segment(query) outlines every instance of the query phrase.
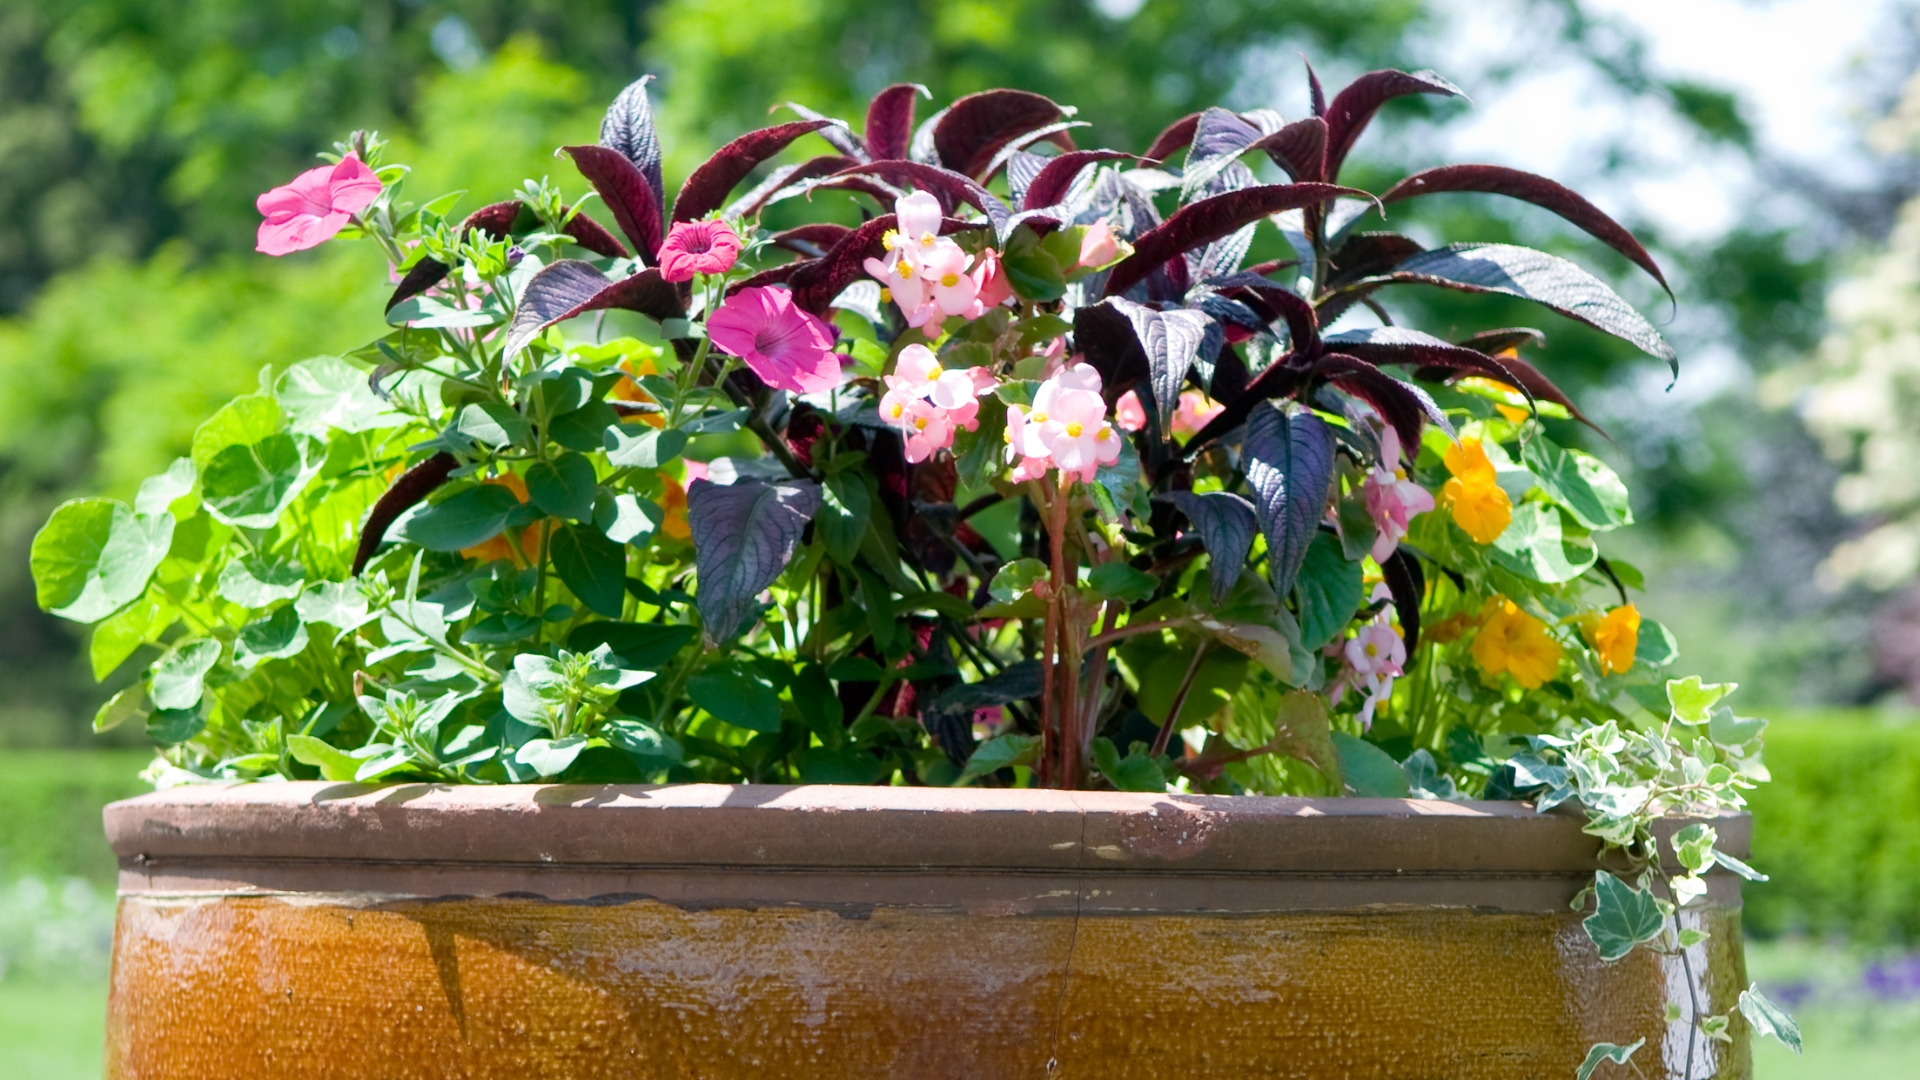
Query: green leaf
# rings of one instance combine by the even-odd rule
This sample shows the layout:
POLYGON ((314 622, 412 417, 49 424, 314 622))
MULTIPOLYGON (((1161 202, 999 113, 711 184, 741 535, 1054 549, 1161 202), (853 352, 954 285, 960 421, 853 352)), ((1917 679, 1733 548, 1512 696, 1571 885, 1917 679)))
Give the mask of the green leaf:
MULTIPOLYGON (((1643 617, 1638 635, 1635 654, 1635 662, 1659 666, 1673 662, 1678 656, 1677 638, 1663 624, 1643 617)), ((1617 572, 1618 565, 1614 564, 1617 572)))
POLYGON ((530 431, 530 424, 519 412, 501 402, 489 401, 470 403, 462 408, 451 427, 453 433, 496 449, 526 441, 530 431))
POLYGON ((825 481, 821 506, 815 517, 816 527, 830 557, 841 566, 851 566, 868 526, 871 509, 871 495, 861 474, 843 472, 829 477, 825 481))
POLYGON ((149 693, 156 707, 163 710, 178 710, 190 708, 202 699, 204 677, 221 657, 222 647, 216 639, 196 638, 178 643, 153 666, 149 693))
POLYGON ((1582 922, 1590 938, 1595 944, 1603 961, 1612 962, 1625 957, 1637 944, 1651 940, 1662 931, 1664 917, 1653 892, 1636 889, 1611 873, 1597 870, 1595 880, 1596 911, 1582 922))
POLYGON ((606 433, 620 423, 620 417, 610 404, 601 400, 591 400, 580 408, 553 419, 549 426, 549 440, 567 449, 588 453, 604 449, 606 433))
POLYGON ((1626 1064, 1631 1057, 1646 1041, 1644 1037, 1631 1044, 1624 1046, 1608 1043, 1597 1043, 1590 1048, 1585 1058, 1576 1071, 1576 1080, 1589 1080, 1602 1062, 1609 1062, 1622 1065, 1626 1064))
POLYGON ((531 768, 542 778, 554 777, 564 773, 587 746, 588 736, 576 734, 555 740, 534 739, 519 748, 514 755, 514 762, 531 768))
POLYGON ((651 723, 633 719, 617 719, 607 723, 602 730, 610 743, 628 754, 643 773, 652 773, 680 763, 684 758, 684 751, 680 744, 651 723))
POLYGON ((1123 759, 1110 739, 1101 737, 1094 739, 1092 747, 1094 762, 1100 774, 1121 791, 1162 792, 1166 791, 1166 777, 1159 764, 1150 754, 1145 743, 1133 743, 1127 756, 1123 759))
POLYGON ((229 445, 215 452, 199 472, 205 506, 218 520, 240 528, 270 528, 317 473, 325 455, 316 452, 320 445, 310 438, 283 432, 269 435, 255 443, 229 445))
POLYGON ((509 517, 521 504, 512 491, 500 484, 478 484, 457 493, 407 520, 404 531, 406 540, 432 551, 455 552, 477 545, 500 533, 509 517))
POLYGON ((549 553, 555 570, 561 580, 590 610, 609 618, 619 618, 624 608, 627 549, 596 529, 588 527, 562 526, 549 539, 549 553))
POLYGON ((579 652, 590 652, 602 645, 607 645, 624 668, 644 671, 661 671, 697 633, 696 627, 683 625, 645 624, 614 622, 591 622, 577 628, 568 636, 567 649, 579 652))
POLYGON ((1667 684, 1667 694, 1674 718, 1684 723, 1695 725, 1706 723, 1710 720, 1712 707, 1719 701, 1737 689, 1738 683, 1703 684, 1698 676, 1689 676, 1683 679, 1669 680, 1667 684))
POLYGON ((596 500, 593 522, 609 539, 622 544, 646 545, 665 516, 664 510, 651 500, 634 494, 610 495, 603 491, 596 500))
POLYGON ((330 429, 356 433, 400 426, 408 421, 406 414, 396 411, 370 388, 367 372, 335 356, 321 356, 297 363, 282 373, 275 387, 275 396, 293 431, 324 437, 330 429))
POLYGON ((1766 719, 1737 717, 1728 707, 1719 707, 1712 710, 1708 728, 1709 738, 1717 745, 1729 748, 1741 747, 1759 738, 1769 724, 1766 719))
POLYGON ((1802 1038, 1796 1023, 1789 1013, 1774 1003, 1761 992, 1757 983, 1752 983, 1748 989, 1742 992, 1738 1000, 1738 1008, 1758 1035, 1776 1037, 1797 1054, 1802 1053, 1802 1038))
POLYGON ((657 469, 679 457, 686 445, 688 437, 684 431, 670 428, 656 429, 643 425, 622 424, 603 430, 603 445, 610 463, 618 467, 657 469))
POLYGON ((173 461, 166 472, 152 476, 143 481, 135 497, 134 512, 141 515, 157 515, 168 511, 174 502, 191 492, 196 481, 195 469, 190 458, 178 458, 173 461))
POLYGON ((1333 731, 1330 737, 1337 755, 1344 788, 1349 794, 1362 797, 1407 798, 1411 795, 1407 776, 1401 765, 1383 750, 1371 743, 1345 732, 1333 731))
POLYGON ((976 417, 977 428, 973 431, 956 430, 952 447, 959 484, 970 489, 984 489, 1004 468, 1006 404, 995 395, 990 394, 978 399, 979 407, 976 417))
POLYGON ((30 550, 30 565, 39 607, 63 618, 84 623, 101 620, 143 595, 154 570, 166 558, 175 528, 171 514, 137 515, 124 504, 109 499, 89 498, 62 503, 35 537, 30 550))
POLYGON ((992 773, 1009 766, 1030 766, 1038 759, 1039 739, 1034 736, 1011 734, 996 737, 978 745, 961 773, 961 782, 992 773))
POLYGON ((1108 562, 1095 567, 1089 573, 1088 584, 1096 593, 1107 598, 1132 603, 1146 600, 1153 595, 1158 586, 1158 580, 1124 562, 1108 562))
POLYGON ((145 730, 149 738, 162 745, 175 745, 188 741, 205 729, 209 710, 204 697, 191 707, 179 709, 156 709, 147 716, 145 730))
POLYGON ((1043 247, 1031 229, 1020 227, 1015 230, 1002 255, 1002 265, 1010 286, 1021 299, 1043 303, 1060 299, 1065 293, 1065 273, 1059 261, 1043 247))
POLYGON ((1361 563, 1347 559, 1340 539, 1322 530, 1311 542, 1296 582, 1302 645, 1309 651, 1317 650, 1328 643, 1350 623, 1364 598, 1361 563))
POLYGON ((303 570, 298 562, 273 556, 256 554, 233 559, 222 570, 217 583, 218 591, 223 598, 242 607, 256 609, 299 596, 304 588, 303 570))
POLYGON ((823 744, 830 748, 838 748, 845 740, 845 710, 824 670, 818 664, 809 664, 798 672, 791 684, 791 700, 802 721, 823 744))
POLYGON ((1607 530, 1633 522, 1627 488, 1611 468, 1590 455, 1561 448, 1544 437, 1535 437, 1522 444, 1522 461, 1532 473, 1541 489, 1569 512, 1581 525, 1594 530, 1607 530))
POLYGON ((203 475, 216 456, 222 451, 234 446, 252 446, 286 430, 286 419, 281 406, 271 397, 259 393, 235 398, 217 411, 197 428, 191 441, 191 458, 197 472, 203 475))
POLYGON ((341 630, 351 630, 376 618, 378 614, 370 610, 367 598, 355 581, 342 582, 320 582, 312 584, 295 602, 294 608, 304 622, 329 625, 341 630))
POLYGON ((304 651, 309 641, 308 633, 294 606, 286 605, 276 609, 269 615, 251 622, 242 628, 234 643, 234 662, 243 669, 252 667, 265 660, 290 658, 304 651))
POLYGON ((740 669, 729 665, 711 669, 688 680, 687 691, 690 698, 701 708, 722 721, 754 732, 777 733, 781 727, 781 712, 778 698, 770 685, 740 669))
POLYGON ((1029 592, 1035 582, 1047 578, 1050 571, 1046 564, 1036 559, 1020 558, 1006 564, 996 573, 989 586, 989 594, 995 601, 1010 602, 1029 592))
POLYGON ((830 749, 826 747, 813 747, 802 753, 799 759, 800 781, 810 784, 870 785, 879 779, 886 762, 870 751, 857 748, 830 749))
POLYGON ((1714 861, 1724 868, 1746 880, 1760 882, 1765 882, 1771 880, 1769 876, 1760 872, 1751 866, 1739 859, 1716 849, 1713 853, 1714 861))
POLYGON ((170 602, 154 593, 149 593, 96 626, 91 637, 89 649, 91 667, 96 681, 103 681, 143 645, 155 641, 179 619, 179 612, 170 602))
POLYGON ((1489 550, 1493 562, 1531 580, 1549 584, 1561 584, 1575 580, 1592 567, 1599 554, 1591 539, 1565 535, 1560 509, 1540 502, 1524 502, 1514 507, 1511 522, 1489 550))
POLYGON ((1695 875, 1702 873, 1714 863, 1714 845, 1717 840, 1717 833, 1711 826, 1697 823, 1679 830, 1670 839, 1670 843, 1681 865, 1695 875))
POLYGON ((335 782, 353 782, 362 762, 347 752, 310 735, 290 734, 286 739, 288 751, 294 759, 319 769, 323 780, 335 782))
POLYGON ((101 733, 114 729, 131 720, 144 721, 153 709, 144 685, 137 683, 124 688, 115 694, 97 711, 93 721, 93 732, 101 733))
POLYGON ((537 462, 528 469, 525 479, 531 503, 549 515, 569 521, 582 522, 593 520, 597 480, 592 462, 582 454, 569 452, 554 460, 537 462))

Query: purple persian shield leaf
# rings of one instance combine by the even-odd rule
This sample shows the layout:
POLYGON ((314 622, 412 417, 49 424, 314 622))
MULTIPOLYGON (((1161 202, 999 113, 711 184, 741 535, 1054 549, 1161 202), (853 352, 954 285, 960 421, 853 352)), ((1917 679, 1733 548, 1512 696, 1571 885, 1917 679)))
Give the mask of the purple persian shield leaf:
POLYGON ((1311 114, 1315 117, 1324 117, 1327 111, 1327 103, 1322 85, 1310 63, 1305 63, 1306 71, 1309 83, 1311 114))
POLYGON ((1465 97, 1461 90, 1432 71, 1406 72, 1395 70, 1379 70, 1362 75, 1338 93, 1327 107, 1324 114, 1328 127, 1325 176, 1336 180, 1340 169, 1356 140, 1382 105, 1392 98, 1413 94, 1429 94, 1465 97))
POLYGON ((774 234, 769 238, 772 244, 798 253, 807 258, 819 258, 843 240, 854 231, 851 227, 833 223, 816 223, 801 226, 774 234))
POLYGON ((1205 190, 1209 181, 1236 161, 1238 157, 1263 136, 1261 129, 1228 110, 1212 106, 1201 114, 1192 137, 1182 179, 1182 200, 1191 200, 1196 194, 1205 190))
POLYGON ((1425 250, 1422 245, 1408 237, 1392 232, 1366 232, 1353 235, 1329 256, 1332 270, 1326 283, 1327 289, 1336 289, 1365 277, 1386 273, 1407 259, 1425 250))
POLYGON ((1334 478, 1335 439, 1325 423, 1310 412, 1302 411, 1289 416, 1277 406, 1257 407, 1248 421, 1244 447, 1245 472, 1253 495, 1254 508, 1267 541, 1269 573, 1277 594, 1284 597, 1291 589, 1322 516, 1334 478))
POLYGON ((462 235, 471 230, 478 230, 497 239, 504 239, 510 236, 521 214, 527 210, 524 203, 516 199, 487 205, 472 212, 462 221, 462 235))
POLYGON ((1364 401, 1397 432, 1403 446, 1417 447, 1425 421, 1431 419, 1450 432, 1451 426, 1429 395, 1419 388, 1396 379, 1359 358, 1339 353, 1328 353, 1315 364, 1314 376, 1330 380, 1333 386, 1364 401))
POLYGON ((1297 182, 1322 182, 1326 175, 1325 158, 1328 130, 1326 122, 1321 117, 1311 117, 1285 126, 1278 131, 1259 140, 1254 146, 1265 151, 1271 159, 1297 182))
POLYGON ((936 196, 946 208, 962 202, 981 212, 997 227, 1011 215, 1011 209, 985 188, 968 177, 942 167, 903 161, 877 161, 835 173, 834 178, 857 176, 878 176, 892 183, 909 183, 936 196))
MULTIPOLYGON (((534 215, 527 205, 517 199, 490 204, 471 213, 462 223, 463 232, 478 230, 497 239, 508 239, 525 222, 527 227, 532 227, 534 215)), ((625 257, 628 253, 625 247, 595 220, 582 213, 573 215, 563 228, 563 233, 584 249, 611 258, 625 257)), ((561 214, 567 214, 571 207, 561 206, 561 214)))
POLYGON ((1006 176, 1011 205, 1023 206, 1026 192, 1034 178, 1054 159, 1018 150, 1009 159, 1006 166, 1006 176))
POLYGON ((1224 333, 1216 322, 1201 311, 1186 309, 1157 310, 1115 297, 1102 301, 1127 319, 1145 357, 1148 377, 1157 417, 1161 418, 1160 434, 1163 441, 1170 437, 1166 426, 1178 403, 1179 396, 1196 359, 1204 353, 1210 362, 1224 342, 1224 333))
POLYGON ((390 311, 401 302, 423 293, 444 279, 451 270, 448 266, 430 257, 422 257, 401 280, 385 306, 385 310, 390 311))
POLYGON ((1171 155, 1191 145, 1202 113, 1193 113, 1173 122, 1158 135, 1142 155, 1142 159, 1158 163, 1166 161, 1171 155))
POLYGON ((694 481, 688 490, 688 521, 694 546, 698 582, 694 600, 704 622, 707 641, 718 646, 745 628, 757 607, 757 596, 775 581, 791 559, 804 530, 820 506, 821 490, 817 483, 803 480, 772 484, 746 478, 729 485, 717 485, 703 478, 694 481))
MULTIPOLYGON (((1307 385, 1307 371, 1276 360, 1247 383, 1243 392, 1231 398, 1214 396, 1225 408, 1188 441, 1182 455, 1190 460, 1200 451, 1238 429, 1267 401, 1285 398, 1297 393, 1307 385)), ((1222 355, 1236 355, 1230 350, 1222 355)))
POLYGON ((867 152, 873 160, 907 159, 912 144, 914 116, 918 97, 932 98, 926 87, 918 84, 896 84, 881 91, 872 98, 867 111, 864 132, 867 152))
MULTIPOLYGON (((1604 436, 1606 432, 1584 415, 1566 394, 1530 363, 1507 351, 1508 345, 1493 351, 1474 350, 1483 353, 1477 361, 1468 356, 1462 356, 1456 364, 1448 358, 1435 358, 1415 373, 1418 377, 1431 379, 1438 377, 1457 378, 1469 375, 1483 376, 1516 388, 1530 399, 1551 401, 1564 407, 1577 420, 1604 436)), ((1540 337, 1537 331, 1496 331, 1492 334, 1528 334, 1519 341, 1540 337)))
POLYGON ((1418 560, 1402 545, 1396 549, 1380 567, 1399 617, 1407 653, 1410 657, 1419 644, 1420 624, 1420 605, 1425 592, 1424 573, 1418 560))
POLYGON ((1240 496, 1225 492, 1199 494, 1189 491, 1177 491, 1155 497, 1174 506, 1190 520, 1210 558, 1211 597, 1215 606, 1223 603, 1238 581, 1247 561, 1259 522, 1252 504, 1240 496))
POLYGON ((685 315, 674 286, 661 278, 658 270, 651 268, 615 283, 590 264, 576 260, 560 260, 541 270, 527 284, 505 339, 505 354, 513 356, 549 326, 587 311, 614 308, 636 311, 661 321, 685 315))
MULTIPOLYGON (((798 164, 783 165, 772 170, 765 179, 737 200, 723 212, 723 217, 733 219, 757 213, 778 196, 784 198, 791 194, 786 190, 860 163, 861 159, 845 155, 820 155, 798 164)), ((821 128, 822 135, 838 128, 821 128)))
POLYGON ((1142 341, 1131 319, 1111 300, 1099 304, 1077 308, 1074 312, 1074 346, 1101 376, 1104 396, 1110 405, 1141 381, 1150 377, 1142 341))
POLYGON ((1542 347, 1545 343, 1545 334, 1538 329, 1522 327, 1493 329, 1476 333, 1457 343, 1463 347, 1489 354, 1496 354, 1525 347, 1542 347))
POLYGON ((602 121, 599 134, 599 145, 613 150, 634 166, 654 194, 656 218, 663 213, 662 152, 646 86, 653 76, 645 75, 627 86, 610 106, 602 121))
POLYGON ((1414 255, 1388 274, 1368 281, 1409 282, 1434 285, 1468 292, 1504 294, 1537 302, 1563 315, 1625 340, 1653 357, 1667 361, 1677 376, 1677 354, 1650 323, 1601 281, 1568 260, 1532 249, 1505 244, 1455 244, 1414 255))
POLYGON ((1483 362, 1487 356, 1472 348, 1450 343, 1417 330, 1394 325, 1356 329, 1329 336, 1323 340, 1329 349, 1354 356, 1375 365, 1387 364, 1460 366, 1483 362))
POLYGON ((1041 140, 1050 141, 1063 152, 1071 152, 1077 149, 1068 131, 1075 128, 1092 126, 1087 121, 1063 121, 1036 129, 1018 136, 1001 149, 977 176, 982 183, 989 182, 1010 160, 1014 155, 1026 152, 1025 148, 1041 140))
POLYGON ((651 181, 624 156, 608 147, 582 145, 562 147, 573 159, 578 170, 593 185, 642 260, 655 263, 664 234, 661 197, 651 181))
POLYGON ((1140 235, 1135 242, 1135 253, 1111 269, 1106 288, 1106 295, 1121 295, 1164 263, 1190 249, 1206 245, 1270 214, 1320 203, 1342 194, 1365 196, 1364 192, 1326 184, 1261 185, 1204 199, 1181 209, 1160 225, 1140 235))
POLYGON ((798 103, 788 102, 783 105, 805 120, 816 120, 827 121, 828 125, 819 130, 819 134, 842 155, 849 157, 855 162, 863 162, 870 159, 865 145, 859 137, 854 135, 845 121, 829 117, 798 103))
POLYGON ((575 213, 564 225, 563 232, 579 246, 596 254, 611 258, 624 258, 629 254, 624 245, 597 221, 583 213, 575 213))
MULTIPOLYGON (((852 282, 866 275, 864 264, 867 258, 877 258, 884 252, 883 239, 886 231, 895 227, 896 220, 893 214, 885 214, 866 222, 848 234, 821 258, 799 263, 788 280, 793 290, 797 307, 816 315, 824 315, 834 299, 852 282)), ((976 224, 945 217, 941 226, 942 235, 981 227, 976 224)))
POLYGON ((939 164, 970 177, 978 178, 1002 148, 1025 133, 1066 118, 1070 112, 1043 95, 1020 90, 996 89, 968 95, 953 102, 932 127, 932 142, 939 164))
POLYGON ((730 141, 687 177, 674 202, 672 222, 697 221, 721 207, 730 191, 761 163, 783 150, 798 138, 838 122, 824 119, 797 121, 755 131, 730 141))
POLYGON ((435 454, 403 473, 375 503, 364 524, 351 569, 351 576, 358 577, 384 540, 387 529, 405 512, 447 481, 459 463, 455 456, 444 451, 435 454))
POLYGON ((1318 314, 1310 302, 1260 274, 1249 272, 1242 272, 1210 281, 1210 286, 1229 296, 1236 290, 1245 290, 1243 297, 1263 313, 1286 321, 1289 331, 1289 346, 1291 351, 1305 358, 1310 358, 1318 353, 1320 346, 1318 314))
POLYGON ((1133 155, 1118 151, 1104 150, 1076 150, 1048 159, 1024 190, 1021 200, 1021 209, 1030 210, 1053 206, 1063 201, 1084 169, 1101 161, 1132 159, 1133 155))
POLYGON ((939 165, 940 161, 933 136, 938 126, 948 113, 948 107, 939 110, 920 124, 915 130, 909 145, 908 159, 922 164, 939 165))
POLYGON ((725 296, 730 297, 745 289, 790 283, 795 273, 816 261, 811 259, 802 259, 773 267, 731 284, 727 287, 725 296))
POLYGON ((1420 172, 1405 178, 1380 197, 1383 204, 1425 194, 1445 192, 1474 192, 1496 194, 1531 203, 1553 212, 1621 253, 1656 279, 1672 298, 1673 292, 1655 260, 1628 230, 1573 190, 1549 179, 1519 170, 1492 165, 1452 165, 1420 172))

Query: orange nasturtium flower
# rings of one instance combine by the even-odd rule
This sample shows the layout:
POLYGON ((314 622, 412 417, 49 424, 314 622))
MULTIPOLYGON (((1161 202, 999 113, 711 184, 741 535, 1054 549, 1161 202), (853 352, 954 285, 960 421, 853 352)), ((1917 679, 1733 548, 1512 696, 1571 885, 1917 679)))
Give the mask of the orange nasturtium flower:
MULTIPOLYGON (((651 359, 641 360, 636 367, 632 359, 621 361, 620 369, 626 373, 611 390, 611 397, 616 401, 644 404, 657 404, 656 399, 638 384, 637 377, 657 374, 657 368, 651 359)), ((664 428, 666 419, 663 414, 655 412, 643 412, 636 417, 641 423, 657 429, 664 428)))
POLYGON ((1632 667, 1636 653, 1641 616, 1634 605, 1628 604, 1613 609, 1604 616, 1589 620, 1583 626, 1584 635, 1599 658, 1602 673, 1610 675, 1624 673, 1632 667))
POLYGON ((669 537, 679 540, 687 540, 691 534, 687 516, 687 499, 685 487, 673 477, 663 474, 661 478, 664 488, 660 504, 665 513, 659 529, 669 537))
POLYGON ((1448 448, 1444 455, 1444 463, 1452 476, 1441 489, 1442 502, 1449 507, 1456 523, 1478 544, 1491 544, 1504 532, 1511 520, 1512 506, 1510 498, 1498 484, 1495 469, 1477 438, 1467 437, 1448 448))
POLYGON ((1546 624, 1523 611, 1505 597, 1495 597, 1487 604, 1481 625, 1474 638, 1471 651, 1476 663, 1491 676, 1509 672, 1524 689, 1538 689, 1556 674, 1563 654, 1563 647, 1548 631, 1546 624))

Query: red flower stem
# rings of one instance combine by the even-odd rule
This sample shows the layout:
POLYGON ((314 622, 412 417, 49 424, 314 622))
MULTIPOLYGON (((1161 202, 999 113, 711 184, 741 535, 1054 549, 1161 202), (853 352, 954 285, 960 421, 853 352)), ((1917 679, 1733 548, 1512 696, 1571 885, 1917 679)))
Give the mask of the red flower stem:
POLYGON ((1071 478, 1063 472, 1054 496, 1050 526, 1051 570, 1053 593, 1050 603, 1057 606, 1059 614, 1055 619, 1054 663, 1060 668, 1054 676, 1057 699, 1055 713, 1059 726, 1060 786, 1068 788, 1079 787, 1077 718, 1078 662, 1079 649, 1074 648, 1070 600, 1076 583, 1066 556, 1065 534, 1067 523, 1071 478))

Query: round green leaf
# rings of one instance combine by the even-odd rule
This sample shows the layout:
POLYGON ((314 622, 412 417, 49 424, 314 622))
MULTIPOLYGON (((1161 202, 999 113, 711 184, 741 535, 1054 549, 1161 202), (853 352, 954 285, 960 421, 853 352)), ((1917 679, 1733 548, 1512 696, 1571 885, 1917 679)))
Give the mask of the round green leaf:
POLYGON ((1560 584, 1574 580, 1591 568, 1599 556, 1597 549, 1588 537, 1565 535, 1560 509, 1540 502, 1525 502, 1514 507, 1511 522, 1489 551, 1494 562, 1528 579, 1550 584, 1560 584))
POLYGON ((256 609, 299 596, 304 586, 303 570, 298 562, 262 555, 253 555, 232 560, 222 570, 216 585, 222 597, 243 607, 256 609))
POLYGON ((54 614, 78 622, 93 622, 104 618, 141 596, 155 568, 166 557, 176 523, 169 513, 142 517, 114 499, 88 498, 63 503, 35 537, 29 554, 38 605, 54 614))
POLYGON ((209 512, 222 521, 238 527, 266 528, 275 524, 281 514, 317 472, 321 455, 313 453, 318 444, 306 437, 280 432, 250 444, 233 444, 216 451, 199 471, 203 494, 209 512))
POLYGON ((221 656, 222 648, 217 639, 197 638, 180 642, 155 664, 150 679, 149 694, 155 706, 162 710, 182 710, 193 707, 202 698, 204 678, 221 656))

